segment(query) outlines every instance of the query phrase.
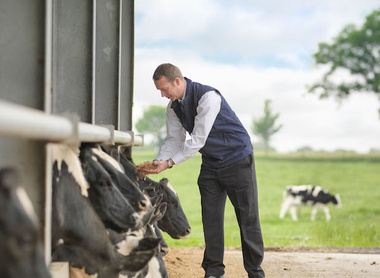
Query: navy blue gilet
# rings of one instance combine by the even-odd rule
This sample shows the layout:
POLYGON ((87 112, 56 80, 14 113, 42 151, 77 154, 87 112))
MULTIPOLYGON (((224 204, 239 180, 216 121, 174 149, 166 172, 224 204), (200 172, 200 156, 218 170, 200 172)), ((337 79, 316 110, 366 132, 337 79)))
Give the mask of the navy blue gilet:
POLYGON ((204 166, 214 168, 219 168, 231 165, 249 155, 253 150, 250 138, 246 130, 234 112, 219 91, 212 87, 193 82, 189 79, 185 78, 187 84, 186 89, 185 98, 179 102, 178 100, 172 102, 171 108, 173 109, 187 132, 192 133, 194 126, 195 117, 197 113, 198 102, 205 93, 209 91, 216 91, 221 97, 221 108, 204 146, 199 151, 202 155, 202 162, 204 166))

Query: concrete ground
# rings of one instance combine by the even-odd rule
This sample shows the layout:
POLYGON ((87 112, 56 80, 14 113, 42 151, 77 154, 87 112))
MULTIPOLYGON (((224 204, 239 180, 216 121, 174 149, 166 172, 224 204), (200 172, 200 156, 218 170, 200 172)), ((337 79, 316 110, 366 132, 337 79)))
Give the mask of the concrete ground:
MULTIPOLYGON (((380 248, 266 248, 265 257, 262 266, 265 272, 267 278, 322 278, 326 277, 339 278, 365 278, 363 277, 380 278, 380 248)), ((165 258, 165 262, 170 278, 204 278, 204 272, 201 267, 201 263, 203 256, 203 249, 198 247, 193 248, 170 248, 170 252, 165 258)), ((226 250, 225 254, 226 278, 243 278, 247 276, 243 266, 241 251, 237 248, 231 248, 226 250)))

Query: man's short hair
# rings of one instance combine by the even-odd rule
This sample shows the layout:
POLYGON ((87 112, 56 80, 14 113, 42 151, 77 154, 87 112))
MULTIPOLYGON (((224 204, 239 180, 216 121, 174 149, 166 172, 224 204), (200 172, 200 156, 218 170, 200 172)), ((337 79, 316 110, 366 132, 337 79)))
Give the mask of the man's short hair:
POLYGON ((179 77, 182 81, 184 79, 182 74, 179 68, 169 63, 165 63, 158 66, 153 75, 153 80, 157 81, 158 80, 163 76, 164 76, 167 78, 168 82, 174 82, 175 78, 179 77))

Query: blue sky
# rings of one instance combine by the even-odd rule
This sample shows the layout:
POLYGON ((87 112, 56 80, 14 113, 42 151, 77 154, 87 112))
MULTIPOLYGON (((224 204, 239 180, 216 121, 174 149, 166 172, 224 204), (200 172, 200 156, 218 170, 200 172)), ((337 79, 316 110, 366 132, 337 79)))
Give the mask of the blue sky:
MULTIPOLYGON (((283 125, 281 131, 272 138, 272 145, 281 152, 291 151, 303 146, 309 146, 315 149, 333 150, 341 148, 365 152, 372 148, 380 148, 380 120, 377 113, 380 103, 379 99, 373 94, 354 95, 340 104, 333 99, 319 100, 317 96, 306 93, 306 86, 321 78, 324 68, 313 66, 311 55, 317 51, 318 42, 329 41, 345 26, 350 23, 358 25, 363 23, 366 15, 380 6, 379 1, 369 0, 356 1, 348 0, 304 0, 284 1, 276 0, 260 1, 252 0, 246 1, 186 0, 137 0, 135 4, 136 19, 135 26, 135 78, 134 101, 134 120, 137 120, 148 106, 153 104, 166 105, 168 100, 161 98, 152 81, 152 73, 158 65, 165 62, 173 63, 180 67, 184 75, 196 81, 218 88, 226 98, 246 127, 250 131, 252 119, 262 116, 265 99, 271 99, 274 112, 280 113, 280 121, 283 125)), ((252 133, 253 142, 259 140, 252 133)))

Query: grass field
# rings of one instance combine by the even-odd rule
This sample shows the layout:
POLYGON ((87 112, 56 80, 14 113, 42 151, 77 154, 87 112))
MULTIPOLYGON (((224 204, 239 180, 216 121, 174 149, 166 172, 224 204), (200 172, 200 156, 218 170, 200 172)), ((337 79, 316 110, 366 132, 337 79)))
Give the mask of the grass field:
MULTIPOLYGON (((260 216, 265 246, 305 246, 348 247, 380 247, 380 155, 366 155, 338 153, 315 153, 273 154, 267 155, 256 153, 255 159, 258 183, 260 216), (293 222, 288 213, 282 221, 278 217, 282 199, 282 193, 286 185, 298 185, 301 184, 320 185, 333 194, 339 193, 342 199, 342 208, 338 209, 329 204, 332 221, 327 224, 323 211, 318 212, 316 221, 310 222, 311 207, 302 208, 302 213, 298 222, 293 222)), ((149 177, 157 181, 163 177, 167 177, 177 192, 192 229, 191 234, 184 240, 174 240, 165 234, 165 239, 169 246, 183 247, 204 245, 200 207, 200 198, 197 183, 197 179, 202 158, 198 155, 191 159, 158 175, 149 177)), ((225 246, 240 246, 240 235, 232 205, 228 201, 225 214, 225 246)), ((155 152, 141 148, 134 148, 133 157, 135 164, 155 158, 155 152)))

